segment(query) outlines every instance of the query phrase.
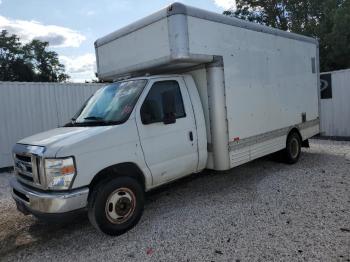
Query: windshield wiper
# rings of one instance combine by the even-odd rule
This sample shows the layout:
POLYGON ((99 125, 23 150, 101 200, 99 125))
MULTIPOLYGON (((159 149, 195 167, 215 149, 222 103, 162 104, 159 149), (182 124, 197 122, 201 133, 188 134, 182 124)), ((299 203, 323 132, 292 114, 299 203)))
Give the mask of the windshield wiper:
POLYGON ((72 117, 74 118, 71 118, 71 122, 65 124, 61 127, 73 127, 75 123, 76 119, 77 118, 72 117))
POLYGON ((93 116, 88 116, 90 117, 85 117, 84 120, 95 120, 102 121, 105 119, 103 117, 93 116))
POLYGON ((83 126, 100 126, 113 125, 117 125, 122 123, 125 121, 117 121, 105 120, 104 118, 95 116, 90 116, 83 119, 86 120, 91 120, 93 121, 76 122, 76 119, 72 119, 72 121, 64 126, 66 127, 83 126))
POLYGON ((74 126, 100 126, 117 125, 123 123, 122 121, 115 121, 99 120, 95 120, 93 121, 80 122, 76 122, 75 121, 74 126))

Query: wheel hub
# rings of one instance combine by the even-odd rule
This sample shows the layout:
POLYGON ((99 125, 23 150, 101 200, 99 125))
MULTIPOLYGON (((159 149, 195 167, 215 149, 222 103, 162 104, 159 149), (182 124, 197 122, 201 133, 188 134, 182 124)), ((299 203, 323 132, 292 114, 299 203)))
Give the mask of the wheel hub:
POLYGON ((115 206, 115 212, 120 216, 124 216, 128 213, 132 206, 132 204, 130 200, 128 198, 124 197, 120 199, 119 199, 115 206))
POLYGON ((297 140, 298 139, 293 138, 290 143, 290 149, 291 155, 294 159, 295 158, 298 156, 299 152, 299 144, 297 140))
POLYGON ((136 198, 134 194, 130 189, 126 188, 120 188, 111 193, 107 200, 105 210, 106 215, 109 221, 115 224, 119 224, 123 223, 129 219, 132 215, 135 209, 136 198))

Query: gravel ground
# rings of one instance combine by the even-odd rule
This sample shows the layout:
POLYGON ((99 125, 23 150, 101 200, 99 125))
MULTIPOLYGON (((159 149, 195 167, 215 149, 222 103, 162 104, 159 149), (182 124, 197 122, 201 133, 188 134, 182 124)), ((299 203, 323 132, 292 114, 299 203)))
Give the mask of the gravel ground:
POLYGON ((197 174, 149 194, 144 214, 139 224, 129 232, 119 237, 111 238, 95 231, 84 216, 71 223, 63 225, 47 225, 30 216, 25 216, 17 212, 9 194, 7 183, 10 174, 0 173, 0 260, 5 261, 23 260, 27 261, 50 260, 61 261, 230 261, 350 261, 350 142, 341 142, 312 140, 310 149, 303 149, 302 157, 296 165, 290 166, 275 162, 267 158, 260 159, 234 169, 226 174, 197 174))

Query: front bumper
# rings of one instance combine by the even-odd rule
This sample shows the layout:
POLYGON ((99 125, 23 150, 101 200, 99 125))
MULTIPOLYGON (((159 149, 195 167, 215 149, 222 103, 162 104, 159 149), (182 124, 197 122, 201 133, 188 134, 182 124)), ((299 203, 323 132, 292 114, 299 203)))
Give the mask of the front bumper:
POLYGON ((65 213, 81 209, 87 207, 87 201, 89 192, 89 188, 85 187, 86 188, 77 189, 65 192, 45 192, 33 189, 26 186, 20 183, 15 177, 10 180, 11 192, 12 196, 15 200, 20 210, 24 213, 34 213, 32 214, 41 213, 47 214, 54 213, 65 213))

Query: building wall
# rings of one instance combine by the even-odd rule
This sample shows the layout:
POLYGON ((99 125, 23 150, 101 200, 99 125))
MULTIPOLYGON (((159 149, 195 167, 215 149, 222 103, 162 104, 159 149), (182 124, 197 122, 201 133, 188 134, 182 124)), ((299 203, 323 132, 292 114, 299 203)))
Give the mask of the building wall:
MULTIPOLYGON (((320 127, 322 136, 340 137, 345 137, 350 138, 350 69, 346 70, 343 70, 326 73, 321 73, 321 78, 331 80, 331 98, 329 91, 324 96, 329 98, 322 98, 321 94, 320 109, 320 117, 321 123, 320 127)), ((325 88, 324 84, 321 80, 321 90, 325 88)), ((328 87, 329 89, 329 82, 328 87)))
POLYGON ((12 160, 11 153, 12 147, 18 140, 36 133, 44 131, 61 126, 68 122, 90 96, 103 85, 99 84, 84 84, 62 83, 36 83, 14 82, 0 82, 0 168, 10 166, 12 166, 12 160))

